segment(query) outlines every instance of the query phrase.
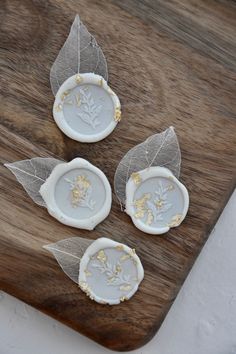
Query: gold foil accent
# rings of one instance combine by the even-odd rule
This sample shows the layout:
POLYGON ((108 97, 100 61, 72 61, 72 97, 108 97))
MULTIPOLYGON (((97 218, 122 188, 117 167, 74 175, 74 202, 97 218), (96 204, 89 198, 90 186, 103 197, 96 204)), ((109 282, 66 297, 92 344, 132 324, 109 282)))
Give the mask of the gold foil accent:
POLYGON ((151 225, 154 219, 154 217, 152 211, 149 209, 148 208, 147 214, 147 218, 146 223, 147 225, 151 225))
POLYGON ((99 81, 99 86, 103 87, 103 80, 102 77, 99 81))
POLYGON ((78 175, 80 176, 77 176, 73 186, 73 188, 71 191, 71 202, 74 207, 77 207, 82 199, 86 196, 87 191, 91 184, 87 177, 83 175, 78 175))
POLYGON ((121 298, 120 296, 120 302, 124 302, 125 300, 129 300, 128 299, 126 296, 122 296, 121 298))
POLYGON ((58 112, 62 111, 62 105, 60 102, 55 108, 56 112, 58 112))
POLYGON ((117 264, 115 269, 115 273, 118 274, 122 271, 122 269, 120 265, 118 264, 117 264))
POLYGON ((156 201, 156 206, 159 210, 160 209, 163 207, 164 201, 161 199, 160 199, 156 201))
POLYGON ((172 217, 170 224, 169 222, 168 225, 170 227, 175 227, 179 225, 181 223, 182 219, 182 214, 176 214, 176 215, 172 217))
POLYGON ((104 251, 105 250, 100 250, 98 253, 96 258, 103 263, 105 263, 107 259, 106 255, 104 251))
POLYGON ((121 251, 125 248, 124 247, 123 245, 117 245, 115 248, 116 250, 121 251))
POLYGON ((131 177, 133 181, 136 185, 140 184, 142 180, 140 174, 137 172, 135 172, 131 174, 131 177))
POLYGON ((147 212, 146 204, 147 200, 149 200, 151 198, 151 194, 149 193, 145 193, 141 198, 134 201, 134 205, 137 210, 137 211, 134 215, 134 217, 139 219, 144 217, 146 212, 147 212))
POLYGON ((121 120, 121 111, 120 107, 117 107, 115 110, 115 117, 114 118, 115 122, 120 122, 121 120))
POLYGON ((77 74, 75 80, 77 84, 78 84, 82 83, 83 79, 82 78, 79 74, 77 74))
POLYGON ((123 262, 131 257, 130 254, 123 254, 125 255, 121 256, 120 261, 123 262))
POLYGON ((62 101, 69 95, 71 90, 67 90, 61 94, 61 99, 62 101))
POLYGON ((127 291, 131 290, 131 286, 129 285, 121 285, 119 289, 122 291, 127 291))

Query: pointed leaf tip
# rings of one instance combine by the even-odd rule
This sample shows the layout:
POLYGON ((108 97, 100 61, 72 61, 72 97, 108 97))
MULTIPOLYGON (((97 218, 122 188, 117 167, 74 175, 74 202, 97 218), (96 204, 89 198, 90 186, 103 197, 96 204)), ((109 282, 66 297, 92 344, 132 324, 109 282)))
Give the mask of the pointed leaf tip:
POLYGON ((42 185, 50 175, 53 169, 57 164, 62 163, 62 161, 57 159, 51 158, 43 158, 38 157, 34 158, 25 160, 17 161, 13 163, 7 163, 3 165, 10 170, 15 176, 18 181, 23 187, 27 193, 35 203, 41 206, 46 206, 46 205, 39 191, 42 185))
POLYGON ((132 173, 140 171, 152 166, 162 166, 168 168, 178 179, 180 174, 181 158, 181 154, 177 136, 176 136, 173 125, 163 132, 153 135, 146 139, 144 142, 137 145, 130 149, 121 160, 116 170, 114 180, 115 193, 119 201, 122 205, 125 205, 126 195, 126 185, 132 173))
POLYGON ((77 14, 73 22, 68 36, 57 57, 50 70, 50 78, 51 88, 54 95, 55 96, 58 90, 64 81, 70 77, 78 73, 95 73, 103 76, 106 81, 108 80, 108 73, 106 60, 104 55, 95 38, 89 32, 86 27, 81 21, 79 15, 77 14))

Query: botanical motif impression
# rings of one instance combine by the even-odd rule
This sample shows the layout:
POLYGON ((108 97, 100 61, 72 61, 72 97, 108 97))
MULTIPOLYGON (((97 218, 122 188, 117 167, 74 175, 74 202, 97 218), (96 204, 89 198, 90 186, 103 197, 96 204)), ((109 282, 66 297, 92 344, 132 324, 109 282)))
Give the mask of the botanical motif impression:
POLYGON ((75 95, 66 97, 64 103, 69 104, 75 105, 78 109, 77 116, 83 121, 94 129, 99 125, 101 124, 100 120, 98 118, 100 111, 101 113, 102 105, 97 105, 94 100, 92 96, 91 92, 89 92, 87 87, 83 87, 85 88, 80 88, 79 92, 75 95))
POLYGON ((168 199, 168 192, 173 190, 174 186, 171 184, 165 187, 163 185, 161 181, 159 181, 153 196, 151 193, 144 193, 142 197, 134 201, 134 206, 136 210, 135 215, 136 218, 141 219, 145 218, 146 225, 150 225, 155 222, 163 220, 163 214, 169 210, 172 206, 172 204, 168 202, 167 197, 168 199))
POLYGON ((92 211, 96 203, 91 197, 92 191, 92 187, 90 182, 88 178, 84 175, 79 175, 73 179, 73 181, 67 178, 64 180, 70 184, 70 193, 72 206, 76 208, 77 207, 83 207, 88 208, 92 211))
POLYGON ((107 285, 112 286, 118 286, 120 291, 128 291, 132 288, 131 283, 131 276, 128 274, 124 274, 124 272, 122 268, 122 264, 121 264, 124 259, 121 259, 114 264, 110 263, 107 256, 104 251, 105 250, 100 250, 97 255, 92 265, 93 268, 97 268, 101 273, 106 275, 107 281, 107 285))

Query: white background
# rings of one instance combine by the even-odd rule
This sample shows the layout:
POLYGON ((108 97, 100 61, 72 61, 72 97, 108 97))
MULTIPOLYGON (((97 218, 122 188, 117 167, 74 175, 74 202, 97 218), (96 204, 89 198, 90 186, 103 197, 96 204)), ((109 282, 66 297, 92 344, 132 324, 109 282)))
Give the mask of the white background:
MULTIPOLYGON (((131 353, 138 354, 236 354, 236 191, 230 200, 205 246, 183 286, 178 296, 159 331, 152 341, 142 348, 131 353)), ((0 354, 101 354, 112 353, 67 327, 12 297, 0 292, 0 354)))

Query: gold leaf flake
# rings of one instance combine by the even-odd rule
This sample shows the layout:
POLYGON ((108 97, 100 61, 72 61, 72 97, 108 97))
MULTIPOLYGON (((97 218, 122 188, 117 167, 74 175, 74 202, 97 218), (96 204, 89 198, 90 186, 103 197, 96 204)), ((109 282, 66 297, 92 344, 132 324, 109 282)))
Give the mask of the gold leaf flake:
POLYGON ((83 81, 82 77, 78 74, 77 73, 75 80, 77 84, 79 84, 83 81))
POLYGON ((118 106, 115 110, 115 117, 114 118, 115 122, 120 122, 121 118, 121 111, 119 107, 118 106))
POLYGON ((123 254, 125 255, 121 256, 120 261, 123 262, 131 257, 130 256, 129 254, 123 254))
POLYGON ((169 222, 168 225, 170 227, 175 227, 179 225, 181 223, 182 219, 182 214, 176 214, 176 215, 172 217, 170 224, 169 222))
POLYGON ((163 207, 164 201, 161 199, 160 199, 155 202, 157 203, 155 203, 157 208, 160 209, 163 207))
POLYGON ((116 250, 121 251, 125 248, 124 247, 123 245, 118 245, 114 248, 116 248, 116 250))
POLYGON ((107 259, 106 255, 104 251, 105 250, 100 250, 97 255, 97 258, 100 262, 105 263, 107 259))
POLYGON ((147 212, 147 218, 146 223, 147 225, 151 225, 154 219, 154 217, 152 211, 149 209, 147 212))
POLYGON ((150 199, 151 195, 150 193, 145 193, 141 198, 134 201, 134 206, 138 209, 140 209, 144 207, 146 202, 146 201, 150 199))
POLYGON ((124 302, 125 300, 129 300, 128 299, 126 296, 122 296, 121 298, 120 296, 120 302, 124 302))
POLYGON ((82 290, 86 292, 89 288, 88 284, 85 282, 80 282, 79 285, 82 290))
POLYGON ((136 185, 140 184, 142 180, 140 174, 137 172, 135 172, 131 174, 131 177, 133 181, 136 185))
POLYGON ((122 269, 118 263, 116 266, 116 271, 115 269, 116 274, 119 274, 122 270, 122 269))
POLYGON ((71 90, 67 90, 61 94, 61 99, 62 101, 69 95, 71 90))
POLYGON ((101 79, 103 78, 99 79, 99 86, 103 87, 103 79, 101 79))
POLYGON ((129 291, 131 288, 131 286, 129 285, 121 285, 119 289, 122 291, 129 291))
POLYGON ((62 111, 62 105, 60 102, 55 108, 56 112, 58 112, 62 111))

